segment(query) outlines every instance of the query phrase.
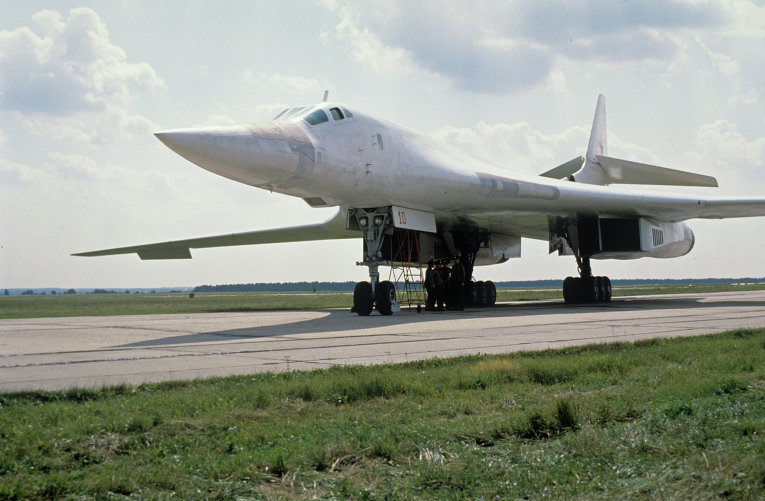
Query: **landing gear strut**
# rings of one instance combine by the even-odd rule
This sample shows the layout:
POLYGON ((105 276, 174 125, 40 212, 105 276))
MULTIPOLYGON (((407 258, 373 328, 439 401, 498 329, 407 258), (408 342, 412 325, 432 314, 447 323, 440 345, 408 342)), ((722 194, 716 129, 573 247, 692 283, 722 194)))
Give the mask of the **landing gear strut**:
POLYGON ((354 216, 364 238, 364 261, 356 264, 367 266, 369 270, 370 281, 357 283, 354 290, 354 305, 351 311, 355 312, 361 316, 368 316, 374 308, 382 315, 390 315, 394 312, 400 311, 400 307, 396 300, 396 292, 394 284, 389 281, 379 281, 379 268, 382 255, 381 251, 385 235, 390 233, 391 223, 391 213, 388 207, 371 209, 354 209, 354 216))
POLYGON ((488 235, 484 235, 475 233, 457 233, 453 234, 455 243, 458 248, 462 263, 465 269, 465 274, 468 280, 465 283, 463 294, 463 302, 465 306, 486 307, 495 305, 497 293, 495 284, 491 281, 474 281, 472 277, 478 253, 482 243, 488 242, 488 235))
POLYGON ((611 280, 607 277, 593 277, 592 274, 589 257, 582 257, 575 255, 577 261, 580 277, 567 277, 563 283, 563 295, 566 304, 610 302, 612 295, 611 280))

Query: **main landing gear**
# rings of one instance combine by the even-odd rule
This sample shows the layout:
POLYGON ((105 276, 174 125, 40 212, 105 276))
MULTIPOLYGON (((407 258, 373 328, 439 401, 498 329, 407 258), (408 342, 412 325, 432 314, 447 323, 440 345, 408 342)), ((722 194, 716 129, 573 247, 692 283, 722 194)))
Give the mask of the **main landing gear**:
POLYGON ((465 304, 467 306, 479 306, 483 307, 488 306, 493 306, 496 302, 497 293, 495 283, 489 279, 488 281, 474 281, 466 282, 464 290, 465 304))
POLYGON ((563 283, 563 295, 566 304, 599 303, 605 303, 610 302, 612 295, 611 280, 607 277, 593 277, 592 275, 589 257, 581 257, 576 256, 580 277, 567 277, 563 283))

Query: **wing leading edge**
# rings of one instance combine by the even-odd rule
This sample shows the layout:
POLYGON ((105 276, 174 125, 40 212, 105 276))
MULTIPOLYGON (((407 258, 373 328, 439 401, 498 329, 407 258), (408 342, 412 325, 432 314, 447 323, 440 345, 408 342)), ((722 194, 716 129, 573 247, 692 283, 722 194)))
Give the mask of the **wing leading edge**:
POLYGON ((345 211, 341 208, 332 218, 322 223, 307 225, 197 238, 117 248, 86 252, 73 254, 73 256, 84 256, 88 257, 137 253, 141 260, 177 259, 191 259, 191 249, 275 243, 354 238, 360 238, 359 232, 347 230, 346 225, 345 211))

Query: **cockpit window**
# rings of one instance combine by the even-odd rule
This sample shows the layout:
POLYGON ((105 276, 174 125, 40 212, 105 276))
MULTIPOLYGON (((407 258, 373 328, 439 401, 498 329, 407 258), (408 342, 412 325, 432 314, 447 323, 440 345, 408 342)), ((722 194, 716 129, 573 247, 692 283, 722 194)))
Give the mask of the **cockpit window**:
POLYGON ((321 123, 328 122, 328 118, 326 114, 323 109, 317 108, 309 113, 302 118, 311 125, 317 125, 321 123))
MULTIPOLYGON (((285 109, 273 119, 282 121, 287 120, 293 121, 298 120, 303 120, 312 126, 330 121, 324 109, 318 106, 298 106, 285 109)), ((339 120, 351 116, 350 113, 339 108, 332 108, 330 111, 335 120, 339 120)))
POLYGON ((343 109, 344 112, 346 117, 349 118, 353 117, 353 114, 349 111, 347 109, 343 109))
POLYGON ((345 117, 340 109, 341 108, 334 107, 336 108, 331 108, 330 111, 334 120, 338 121, 343 119, 345 117))

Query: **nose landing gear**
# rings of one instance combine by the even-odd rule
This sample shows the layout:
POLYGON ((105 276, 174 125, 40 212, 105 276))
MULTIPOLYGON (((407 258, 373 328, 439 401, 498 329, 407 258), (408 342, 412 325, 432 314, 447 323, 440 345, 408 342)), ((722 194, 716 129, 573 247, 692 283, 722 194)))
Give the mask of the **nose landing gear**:
POLYGON ((365 243, 365 250, 364 261, 356 264, 367 266, 369 269, 370 281, 357 283, 354 290, 354 304, 351 311, 361 316, 368 316, 374 308, 382 315, 390 315, 394 312, 400 311, 400 307, 396 300, 396 292, 394 284, 389 281, 379 281, 379 267, 381 263, 381 250, 385 235, 389 232, 391 225, 391 215, 389 207, 370 209, 355 209, 353 213, 359 228, 362 232, 365 243))

